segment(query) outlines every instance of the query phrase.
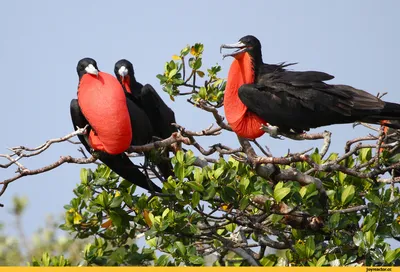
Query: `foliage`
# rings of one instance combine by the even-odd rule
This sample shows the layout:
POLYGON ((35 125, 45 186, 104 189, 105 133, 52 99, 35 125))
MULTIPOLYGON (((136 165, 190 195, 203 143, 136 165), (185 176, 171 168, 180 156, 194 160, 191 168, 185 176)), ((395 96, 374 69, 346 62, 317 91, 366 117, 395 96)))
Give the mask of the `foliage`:
POLYGON ((32 236, 28 238, 21 227, 22 218, 26 209, 27 199, 23 197, 19 197, 15 196, 13 206, 11 210, 11 214, 15 220, 14 224, 17 231, 17 237, 4 234, 5 226, 11 228, 13 222, 7 222, 7 225, 0 223, 0 266, 17 265, 50 266, 66 266, 71 264, 69 263, 79 264, 81 257, 81 253, 87 240, 75 240, 68 235, 60 235, 58 228, 58 224, 54 222, 53 216, 49 216, 45 226, 35 231, 32 236), (57 257, 49 257, 49 253, 54 255, 57 257))
MULTIPOLYGON (((323 266, 400 265, 400 248, 391 248, 388 239, 400 240, 400 208, 398 179, 383 179, 382 175, 389 171, 386 165, 394 163, 392 154, 386 150, 380 151, 382 139, 381 133, 376 146, 359 145, 342 155, 331 153, 325 159, 316 148, 310 155, 290 154, 274 162, 274 172, 267 175, 261 174, 260 169, 269 165, 255 165, 254 158, 241 142, 242 149, 219 152, 219 159, 209 159, 207 165, 199 165, 194 151, 178 151, 172 159, 175 175, 164 182, 162 194, 137 194, 135 186, 119 177, 102 164, 95 171, 83 168, 80 175, 81 182, 74 190, 75 196, 65 208, 65 221, 59 228, 70 233, 79 240, 89 238, 90 242, 84 248, 80 263, 91 266, 140 265, 171 266, 185 265, 190 266, 246 266, 250 265, 273 266, 323 266)), ((207 69, 207 79, 202 65, 203 45, 199 43, 186 47, 166 63, 163 74, 158 75, 164 91, 170 95, 173 100, 182 95, 190 95, 189 102, 213 113, 217 120, 217 109, 223 105, 224 80, 218 77, 221 67, 217 65, 207 69), (205 83, 200 86, 198 77, 205 83)), ((78 265, 76 260, 52 257, 46 253, 33 261, 33 265, 78 265)), ((193 144, 202 154, 200 146, 193 144)), ((185 130, 180 131, 185 137, 185 130)))

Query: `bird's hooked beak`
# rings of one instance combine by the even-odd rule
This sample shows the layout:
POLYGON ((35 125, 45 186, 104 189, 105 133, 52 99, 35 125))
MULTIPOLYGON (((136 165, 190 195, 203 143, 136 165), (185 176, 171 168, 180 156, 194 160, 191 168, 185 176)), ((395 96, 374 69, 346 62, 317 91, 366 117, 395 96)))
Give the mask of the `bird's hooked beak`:
POLYGON ((121 66, 118 71, 118 74, 123 78, 128 74, 128 70, 125 66, 121 66))
POLYGON ((94 75, 98 77, 98 73, 99 71, 93 66, 95 65, 89 64, 85 69, 85 71, 89 74, 90 74, 94 75))
POLYGON ((232 53, 226 54, 223 55, 223 59, 228 56, 234 56, 243 52, 246 52, 248 48, 247 45, 239 41, 239 42, 232 44, 222 44, 220 47, 220 53, 222 53, 222 50, 223 48, 228 49, 238 49, 232 53))

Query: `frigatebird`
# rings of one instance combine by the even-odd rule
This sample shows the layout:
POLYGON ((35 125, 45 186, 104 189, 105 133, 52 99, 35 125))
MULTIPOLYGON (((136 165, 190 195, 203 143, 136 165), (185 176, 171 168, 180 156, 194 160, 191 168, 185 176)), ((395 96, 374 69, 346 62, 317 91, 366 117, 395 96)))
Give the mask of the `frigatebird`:
POLYGON ((148 143, 151 139, 152 131, 152 127, 145 113, 136 105, 126 97, 120 84, 116 78, 110 74, 99 71, 96 61, 90 58, 84 58, 79 61, 77 67, 77 71, 79 78, 78 95, 78 99, 72 99, 70 106, 70 112, 74 128, 78 127, 83 128, 87 125, 89 126, 87 134, 78 136, 81 142, 90 153, 96 152, 100 160, 116 173, 125 179, 147 190, 160 192, 162 190, 147 178, 129 158, 124 152, 132 145, 142 145, 148 143))
MULTIPOLYGON (((143 110, 146 114, 153 128, 153 136, 164 139, 170 137, 172 133, 177 132, 177 128, 171 124, 176 122, 174 112, 165 103, 154 88, 149 84, 142 85, 141 83, 136 80, 133 66, 131 62, 125 59, 118 60, 114 67, 114 73, 124 89, 126 96, 143 110)), ((169 176, 173 175, 171 162, 167 161, 161 161, 157 165, 164 178, 168 178, 169 176)), ((170 155, 167 149, 162 155, 164 156, 164 160, 170 155)))
MULTIPOLYGON (((236 44, 223 44, 220 48, 238 49, 232 53, 223 55, 235 57, 230 68, 224 96, 224 108, 227 121, 235 132, 240 136, 245 138, 254 139, 261 136, 264 132, 259 127, 266 124, 277 126, 282 133, 302 133, 310 129, 328 125, 350 123, 358 121, 367 123, 378 124, 385 120, 400 120, 400 104, 383 101, 375 96, 366 92, 347 85, 333 85, 324 82, 334 78, 333 76, 323 72, 315 71, 293 71, 285 69, 295 63, 267 64, 263 62, 260 42, 256 37, 249 35, 241 38, 236 44)), ((387 122, 383 125, 395 128, 400 128, 398 124, 387 122)))

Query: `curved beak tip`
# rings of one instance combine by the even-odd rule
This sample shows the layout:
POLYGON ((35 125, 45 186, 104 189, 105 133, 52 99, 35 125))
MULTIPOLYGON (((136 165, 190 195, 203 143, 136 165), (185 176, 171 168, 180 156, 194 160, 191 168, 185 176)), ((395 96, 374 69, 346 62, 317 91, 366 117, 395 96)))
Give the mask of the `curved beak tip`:
POLYGON ((85 69, 85 71, 89 74, 90 74, 94 75, 98 77, 98 75, 99 71, 93 66, 95 65, 89 64, 85 69))
POLYGON ((128 69, 124 66, 121 66, 118 71, 118 73, 121 77, 125 77, 128 73, 128 69))

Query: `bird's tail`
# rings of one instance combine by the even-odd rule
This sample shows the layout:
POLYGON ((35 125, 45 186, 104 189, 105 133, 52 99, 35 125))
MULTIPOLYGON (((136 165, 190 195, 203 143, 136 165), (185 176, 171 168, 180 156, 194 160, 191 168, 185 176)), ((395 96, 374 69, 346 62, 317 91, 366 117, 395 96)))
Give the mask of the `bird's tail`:
POLYGON ((140 187, 150 191, 161 192, 162 190, 142 173, 137 166, 134 165, 127 155, 123 153, 118 155, 110 155, 105 153, 101 153, 99 159, 111 169, 115 172, 120 176, 130 182, 140 187))
POLYGON ((400 104, 393 103, 389 102, 385 102, 384 108, 380 110, 378 114, 373 114, 365 118, 364 122, 375 123, 396 129, 400 129, 400 104))

